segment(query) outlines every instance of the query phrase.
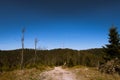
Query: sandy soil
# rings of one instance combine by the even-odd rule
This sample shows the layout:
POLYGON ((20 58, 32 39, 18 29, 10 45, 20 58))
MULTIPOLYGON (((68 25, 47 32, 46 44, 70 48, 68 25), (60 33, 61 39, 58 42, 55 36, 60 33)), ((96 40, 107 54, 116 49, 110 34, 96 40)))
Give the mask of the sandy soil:
POLYGON ((52 70, 48 71, 46 71, 40 74, 40 78, 38 79, 43 80, 76 80, 76 78, 75 74, 68 70, 64 69, 61 67, 56 67, 52 70))

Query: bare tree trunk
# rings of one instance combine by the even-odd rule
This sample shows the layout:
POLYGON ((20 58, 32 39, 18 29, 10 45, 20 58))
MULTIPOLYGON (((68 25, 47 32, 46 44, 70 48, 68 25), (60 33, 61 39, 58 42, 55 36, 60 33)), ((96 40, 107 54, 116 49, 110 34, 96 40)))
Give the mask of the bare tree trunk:
POLYGON ((21 40, 22 44, 22 48, 21 59, 20 69, 23 69, 23 64, 24 56, 23 58, 24 54, 24 36, 25 28, 23 28, 22 31, 22 39, 21 40))
POLYGON ((37 56, 36 51, 37 53, 36 46, 37 48, 37 43, 38 41, 36 37, 35 39, 35 53, 34 64, 36 64, 37 56))

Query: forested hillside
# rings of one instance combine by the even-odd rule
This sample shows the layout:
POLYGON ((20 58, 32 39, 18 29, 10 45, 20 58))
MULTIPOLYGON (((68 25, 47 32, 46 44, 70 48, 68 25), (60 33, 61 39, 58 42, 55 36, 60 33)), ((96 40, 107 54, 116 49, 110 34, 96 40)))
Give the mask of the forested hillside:
MULTIPOLYGON (((98 66, 98 62, 100 61, 104 61, 103 57, 106 55, 103 51, 102 49, 95 49, 83 50, 77 51, 79 50, 65 49, 61 49, 45 50, 37 50, 37 54, 36 59, 35 61, 35 50, 33 49, 24 49, 24 56, 23 67, 26 68, 30 68, 35 67, 37 68, 42 65, 55 66, 65 65, 69 67, 77 65, 82 65, 87 66, 94 67, 98 66)), ((18 50, 2 51, 0 51, 0 69, 1 73, 3 71, 10 71, 16 69, 20 69, 21 55, 21 51, 23 50, 19 49, 18 50)))

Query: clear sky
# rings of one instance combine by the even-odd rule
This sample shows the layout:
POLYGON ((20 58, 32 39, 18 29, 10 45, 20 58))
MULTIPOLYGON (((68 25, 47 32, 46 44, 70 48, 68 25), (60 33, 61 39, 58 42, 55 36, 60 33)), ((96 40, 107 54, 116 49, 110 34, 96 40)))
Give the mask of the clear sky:
POLYGON ((120 33, 120 0, 0 0, 0 49, 3 50, 7 50, 21 48, 21 38, 22 34, 21 31, 24 26, 26 28, 25 35, 25 48, 34 48, 34 38, 38 38, 39 42, 37 47, 40 48, 45 48, 49 49, 58 48, 69 48, 81 50, 82 49, 96 48, 100 48, 106 44, 108 43, 108 31, 112 24, 114 24, 117 28, 118 26, 118 30, 120 33))

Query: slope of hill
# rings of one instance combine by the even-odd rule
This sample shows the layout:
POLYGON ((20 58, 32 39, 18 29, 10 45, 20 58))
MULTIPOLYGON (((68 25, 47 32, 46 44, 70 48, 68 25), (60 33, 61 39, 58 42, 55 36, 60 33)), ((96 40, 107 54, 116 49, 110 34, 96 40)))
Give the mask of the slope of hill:
MULTIPOLYGON (((35 61, 35 54, 33 49, 25 49, 24 52, 24 57, 23 66, 24 68, 39 67, 41 65, 56 66, 60 66, 64 64, 65 62, 66 64, 66 66, 71 67, 77 65, 82 65, 87 66, 94 67, 98 66, 98 62, 101 61, 103 61, 103 55, 104 57, 105 53, 103 53, 102 49, 95 49, 83 50, 79 51, 70 49, 61 49, 45 50, 37 50, 37 54, 36 59, 35 61)), ((10 71, 15 69, 19 69, 20 68, 21 56, 21 49, 17 49, 19 50, 4 51, 0 51, 0 69, 1 73, 3 71, 10 71)))

